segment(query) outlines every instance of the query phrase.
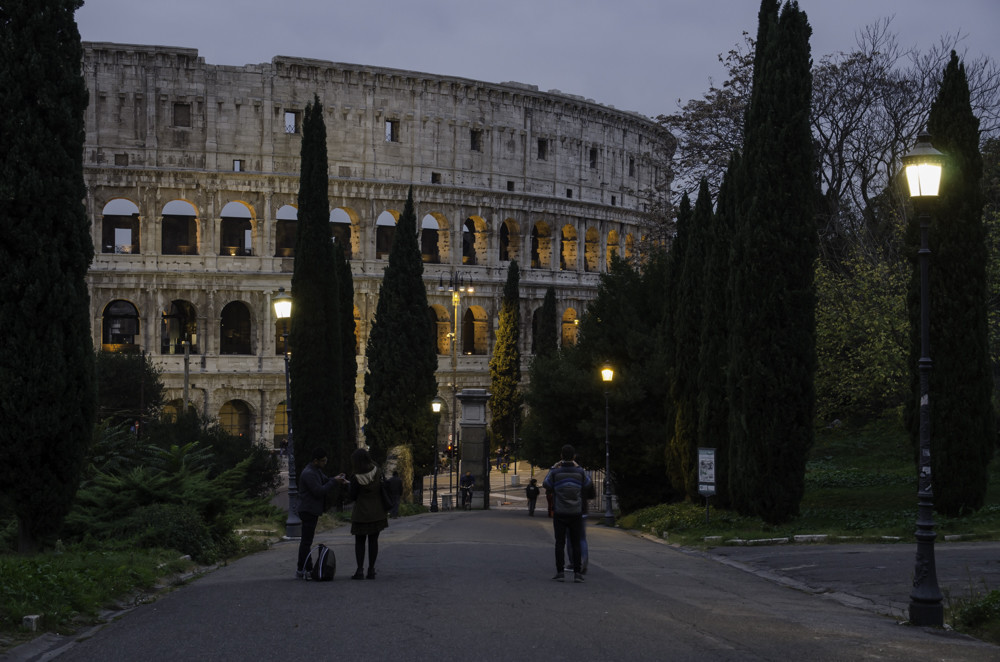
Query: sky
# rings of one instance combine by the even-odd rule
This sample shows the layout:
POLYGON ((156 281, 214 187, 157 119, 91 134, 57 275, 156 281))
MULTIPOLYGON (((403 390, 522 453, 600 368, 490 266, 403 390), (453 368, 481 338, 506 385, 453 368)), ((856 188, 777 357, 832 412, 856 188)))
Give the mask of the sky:
MULTIPOLYGON (((195 48, 208 64, 237 65, 264 63, 279 55, 394 68, 496 83, 514 81, 535 85, 542 91, 557 90, 651 117, 676 112, 684 101, 701 98, 712 82, 720 86, 727 74, 717 58, 743 41, 743 31, 756 34, 758 0, 400 0, 87 0, 76 16, 82 40, 195 48)), ((946 36, 960 36, 958 53, 970 61, 985 56, 1000 65, 1000 0, 798 0, 814 31, 811 43, 813 59, 855 48, 859 31, 881 19, 891 18, 890 28, 902 46, 928 50, 946 36)))

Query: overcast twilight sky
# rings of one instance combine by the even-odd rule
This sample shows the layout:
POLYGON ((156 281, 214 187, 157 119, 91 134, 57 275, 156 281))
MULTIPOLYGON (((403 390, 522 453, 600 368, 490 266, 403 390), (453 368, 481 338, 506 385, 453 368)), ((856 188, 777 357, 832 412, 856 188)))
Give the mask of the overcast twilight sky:
MULTIPOLYGON (((276 54, 348 63, 396 68, 496 83, 514 81, 535 85, 543 91, 556 89, 648 116, 676 112, 680 102, 702 97, 713 79, 718 86, 726 76, 718 57, 742 41, 742 32, 756 33, 759 0, 398 0, 87 0, 76 16, 82 40, 195 48, 208 64, 239 65, 269 62, 276 54)), ((858 32, 879 19, 892 18, 890 28, 903 48, 913 46, 925 51, 946 35, 961 35, 958 52, 969 60, 985 56, 1000 63, 1000 0, 798 0, 813 29, 812 59, 855 48, 858 32)))

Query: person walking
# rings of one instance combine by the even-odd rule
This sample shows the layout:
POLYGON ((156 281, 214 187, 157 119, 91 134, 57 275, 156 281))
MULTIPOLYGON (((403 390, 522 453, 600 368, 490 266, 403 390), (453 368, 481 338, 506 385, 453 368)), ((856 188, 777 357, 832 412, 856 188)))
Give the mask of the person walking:
POLYGON ((557 572, 553 579, 557 581, 565 581, 566 539, 568 533, 571 547, 571 561, 574 573, 574 581, 581 584, 584 580, 581 564, 581 540, 583 521, 583 495, 592 485, 592 481, 582 467, 575 462, 575 448, 567 444, 561 448, 561 462, 551 468, 543 483, 543 488, 553 493, 553 519, 555 539, 555 558, 557 572))
POLYGON ((388 490, 392 500, 392 507, 389 515, 393 518, 398 518, 400 504, 403 492, 403 482, 399 476, 398 471, 394 470, 391 477, 387 479, 388 490))
POLYGON ((539 496, 540 490, 537 484, 537 479, 532 478, 525 490, 528 503, 529 516, 533 516, 535 509, 538 496, 539 496))
POLYGON ((306 579, 307 574, 303 568, 310 552, 319 517, 325 511, 325 496, 336 487, 348 483, 343 473, 331 479, 322 471, 328 462, 326 450, 322 448, 316 448, 313 453, 311 462, 303 469, 298 481, 299 497, 298 512, 301 523, 301 535, 297 562, 296 579, 306 579))
POLYGON ((376 579, 375 565, 378 554, 378 541, 379 533, 388 526, 387 513, 382 504, 380 481, 382 477, 378 467, 372 459, 367 449, 359 448, 352 453, 351 460, 353 474, 350 481, 350 497, 354 502, 351 517, 351 534, 355 536, 355 551, 357 570, 351 579, 376 579), (366 542, 368 553, 368 565, 367 576, 364 571, 365 552, 366 542))

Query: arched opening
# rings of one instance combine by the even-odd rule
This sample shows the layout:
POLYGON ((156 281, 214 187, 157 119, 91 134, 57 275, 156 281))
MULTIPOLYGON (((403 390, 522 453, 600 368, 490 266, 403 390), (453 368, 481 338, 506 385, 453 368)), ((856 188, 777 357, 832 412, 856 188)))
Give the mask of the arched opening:
POLYGON ((130 302, 123 300, 116 300, 109 303, 105 308, 102 321, 102 350, 115 352, 134 351, 139 350, 139 315, 136 307, 130 302))
POLYGON ((462 263, 468 265, 477 265, 476 236, 476 230, 474 220, 469 218, 463 223, 462 246, 463 251, 462 256, 462 263))
POLYGON ((561 342, 562 346, 576 345, 578 334, 578 325, 579 321, 575 309, 571 308, 567 308, 563 314, 561 328, 561 342))
POLYGON ((198 234, 197 211, 191 203, 183 200, 174 200, 167 203, 162 210, 162 219, 161 250, 163 255, 198 255, 198 234))
POLYGON ((634 239, 632 234, 625 234, 624 251, 624 257, 626 260, 630 260, 634 257, 635 253, 634 239))
POLYGON ((577 231, 572 225, 565 225, 562 229, 561 235, 560 266, 560 270, 576 271, 577 249, 577 231))
POLYGON ((199 354, 196 311, 192 303, 182 300, 175 300, 170 303, 169 309, 161 317, 161 346, 160 350, 162 354, 183 354, 185 341, 189 346, 189 354, 199 354))
POLYGON ((613 256, 620 256, 620 244, 619 235, 616 230, 612 230, 608 233, 606 253, 606 270, 610 270, 613 256))
POLYGON ((138 206, 126 199, 118 198, 110 201, 106 204, 102 212, 102 253, 119 254, 137 254, 141 252, 140 239, 140 222, 138 206))
POLYGON ((251 346, 252 328, 249 308, 243 302, 233 301, 226 305, 222 310, 220 322, 220 354, 238 354, 247 355, 252 354, 251 346))
MULTIPOLYGON (((183 409, 183 400, 179 398, 170 401, 164 404, 160 411, 160 420, 171 423, 176 423, 180 414, 183 409)), ((187 413, 195 416, 198 412, 193 404, 189 399, 187 413)))
POLYGON ((250 407, 243 400, 230 400, 223 405, 219 413, 219 422, 221 427, 228 433, 234 436, 241 437, 250 437, 252 430, 252 419, 250 407))
POLYGON ((488 339, 487 318, 485 310, 480 306, 470 306, 464 313, 462 324, 462 353, 468 355, 485 355, 487 351, 488 339))
POLYGON ((391 249, 398 219, 396 213, 389 211, 384 211, 378 217, 376 221, 376 259, 387 259, 391 249))
POLYGON ((512 219, 507 219, 501 224, 499 232, 499 259, 502 261, 513 261, 519 259, 520 237, 520 231, 517 223, 512 219))
POLYGON ((287 351, 287 340, 291 327, 291 317, 275 318, 275 327, 274 325, 276 355, 284 355, 287 351))
POLYGON ((285 205, 278 209, 276 216, 276 226, 275 257, 294 257, 294 250, 297 234, 297 208, 291 205, 285 205))
POLYGON ((586 230, 585 241, 584 270, 587 272, 596 272, 600 270, 600 236, 596 228, 592 227, 586 230))
POLYGON ((288 413, 286 407, 286 403, 283 401, 276 406, 274 420, 273 448, 278 449, 283 447, 283 442, 288 438, 288 413))
POLYGON ((531 268, 550 268, 551 262, 552 241, 551 232, 548 225, 545 222, 539 221, 532 227, 531 242, 531 268))
POLYGON ((336 208, 330 212, 330 225, 332 241, 341 247, 347 259, 353 259, 352 224, 352 219, 348 212, 342 208, 336 208))
POLYGON ((235 201, 229 203, 224 206, 221 213, 220 236, 220 255, 233 256, 252 256, 252 214, 250 208, 244 203, 235 201))
POLYGON ((422 259, 424 263, 440 263, 440 247, 439 243, 440 233, 440 225, 437 219, 431 214, 428 214, 423 217, 421 224, 420 237, 420 243, 422 259))

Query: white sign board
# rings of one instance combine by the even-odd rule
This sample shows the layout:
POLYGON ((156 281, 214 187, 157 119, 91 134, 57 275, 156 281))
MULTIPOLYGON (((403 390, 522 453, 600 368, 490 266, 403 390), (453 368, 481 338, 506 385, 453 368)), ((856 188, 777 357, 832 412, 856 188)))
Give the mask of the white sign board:
POLYGON ((715 494, 715 448, 698 448, 698 472, 699 494, 706 496, 710 496, 715 494))

